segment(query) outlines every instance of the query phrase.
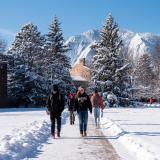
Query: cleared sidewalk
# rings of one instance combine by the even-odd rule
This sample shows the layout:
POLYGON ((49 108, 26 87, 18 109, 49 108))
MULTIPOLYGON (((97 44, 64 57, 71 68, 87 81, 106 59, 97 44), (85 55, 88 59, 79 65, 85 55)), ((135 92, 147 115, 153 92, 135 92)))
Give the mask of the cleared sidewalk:
POLYGON ((31 159, 38 160, 83 160, 118 160, 120 159, 116 152, 112 146, 100 130, 96 129, 93 123, 92 117, 90 115, 89 119, 88 130, 88 136, 84 138, 80 138, 79 130, 78 121, 76 117, 76 124, 71 126, 69 123, 69 119, 66 124, 66 125, 63 126, 62 131, 61 138, 59 139, 55 139, 49 138, 48 142, 41 148, 35 158, 31 159))

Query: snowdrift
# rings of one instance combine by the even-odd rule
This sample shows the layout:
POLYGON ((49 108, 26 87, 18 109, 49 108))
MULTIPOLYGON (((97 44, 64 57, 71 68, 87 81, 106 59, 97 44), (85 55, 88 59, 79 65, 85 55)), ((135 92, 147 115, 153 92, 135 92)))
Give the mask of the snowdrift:
POLYGON ((132 133, 127 132, 121 128, 121 126, 117 124, 112 120, 109 119, 105 117, 101 119, 101 126, 103 134, 109 139, 117 139, 117 141, 123 145, 128 151, 134 153, 135 157, 139 160, 160 160, 160 153, 156 147, 150 143, 145 141, 142 139, 137 135, 135 135, 132 133), (108 136, 108 131, 109 133, 110 136, 108 136))
MULTIPOLYGON (((15 128, 12 133, 12 135, 7 135, 0 139, 0 160, 18 160, 33 157, 38 151, 42 145, 42 144, 46 142, 50 136, 50 123, 49 119, 47 120, 43 120, 42 122, 36 121, 35 121, 20 129, 19 128, 15 128)), ((63 125, 66 121, 68 115, 67 111, 64 111, 62 115, 62 123, 63 125)))

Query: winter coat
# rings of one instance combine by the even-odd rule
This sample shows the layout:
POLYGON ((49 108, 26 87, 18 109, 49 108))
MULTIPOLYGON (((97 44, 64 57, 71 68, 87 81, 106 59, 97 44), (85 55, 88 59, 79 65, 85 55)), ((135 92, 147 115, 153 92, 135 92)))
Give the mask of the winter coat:
POLYGON ((89 108, 90 113, 92 113, 92 107, 89 96, 85 93, 84 92, 81 96, 81 94, 76 96, 75 101, 75 108, 78 112, 81 111, 87 111, 89 108))
POLYGON ((68 99, 68 110, 71 111, 75 111, 75 98, 70 98, 72 99, 68 99))
POLYGON ((92 107, 100 107, 102 109, 106 108, 105 107, 103 103, 103 100, 101 96, 98 95, 100 94, 96 94, 91 96, 91 101, 92 107))
POLYGON ((52 93, 48 98, 48 102, 47 100, 48 106, 47 107, 51 115, 56 116, 60 116, 64 109, 64 99, 62 95, 58 93, 54 94, 52 93))

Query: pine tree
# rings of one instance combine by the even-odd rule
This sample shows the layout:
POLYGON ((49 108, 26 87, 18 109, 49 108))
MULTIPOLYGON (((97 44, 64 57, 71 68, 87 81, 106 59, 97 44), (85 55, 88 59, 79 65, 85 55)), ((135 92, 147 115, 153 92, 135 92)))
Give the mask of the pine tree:
POLYGON ((4 53, 6 49, 7 44, 6 43, 3 39, 0 39, 0 55, 4 53))
POLYGON ((21 30, 16 36, 11 48, 9 52, 14 58, 14 64, 11 69, 12 74, 10 76, 10 90, 9 92, 11 96, 16 97, 20 99, 22 99, 27 102, 30 101, 30 103, 34 103, 32 97, 36 96, 40 94, 44 91, 42 84, 43 84, 42 77, 43 76, 39 74, 42 67, 43 67, 43 63, 44 41, 44 37, 42 36, 41 35, 36 26, 31 23, 30 24, 24 25, 21 30))
POLYGON ((31 23, 24 25, 19 33, 18 32, 15 38, 15 41, 13 42, 12 47, 9 52, 13 54, 20 54, 22 57, 23 62, 28 69, 33 70, 36 68, 37 68, 37 61, 41 60, 43 55, 43 49, 45 40, 43 36, 40 35, 42 34, 38 31, 37 26, 36 26, 31 23))
POLYGON ((64 65, 64 67, 70 68, 71 67, 70 65, 70 61, 69 57, 66 56, 67 51, 69 50, 67 46, 65 46, 64 41, 63 34, 60 27, 60 23, 57 17, 54 17, 54 18, 49 28, 49 31, 47 35, 46 47, 48 52, 47 53, 46 58, 46 62, 48 65, 52 64, 54 60, 57 60, 64 65))
POLYGON ((64 65, 58 62, 59 61, 54 61, 53 65, 52 63, 50 70, 51 68, 50 77, 48 79, 48 83, 49 83, 51 87, 55 84, 58 85, 62 93, 65 93, 67 88, 68 88, 71 83, 71 80, 70 73, 69 73, 67 68, 63 66, 64 65))
MULTIPOLYGON (((49 81, 48 84, 51 85, 57 83, 61 86, 60 87, 64 89, 63 91, 63 93, 66 88, 71 82, 71 78, 69 73, 70 63, 70 59, 67 55, 67 51, 69 50, 67 46, 65 46, 64 41, 63 34, 60 27, 60 24, 57 17, 54 17, 54 18, 49 28, 49 31, 47 35, 46 42, 46 49, 47 51, 45 57, 46 72, 46 76, 49 81), (64 88, 64 83, 67 86, 65 87, 64 88)), ((48 88, 50 88, 49 86, 48 88)))
POLYGON ((156 47, 155 46, 156 51, 154 55, 153 56, 153 60, 156 72, 156 79, 159 80, 160 80, 160 38, 157 42, 156 47))
POLYGON ((27 96, 25 92, 24 94, 24 84, 26 79, 25 78, 25 65, 22 64, 22 61, 20 56, 18 55, 17 54, 14 58, 14 65, 10 66, 13 67, 9 69, 9 76, 10 74, 9 79, 9 95, 12 97, 14 97, 18 99, 19 100, 26 102, 28 102, 28 98, 25 96, 27 96))
POLYGON ((95 49, 96 53, 93 59, 93 63, 92 80, 96 85, 100 89, 104 92, 108 92, 107 93, 106 95, 110 94, 115 95, 117 96, 119 101, 123 98, 127 98, 128 96, 127 90, 128 86, 128 78, 127 74, 128 64, 125 64, 125 60, 120 52, 122 45, 122 41, 119 36, 118 34, 119 30, 118 26, 114 21, 113 17, 110 14, 109 16, 105 23, 101 32, 101 39, 94 47, 93 45, 93 49, 95 49))
POLYGON ((145 87, 150 86, 148 85, 152 85, 151 84, 154 74, 152 66, 152 62, 151 57, 147 54, 145 54, 141 56, 138 61, 135 71, 134 70, 135 79, 137 83, 137 85, 141 85, 145 87))
MULTIPOLYGON (((0 63, 4 61, 7 62, 7 61, 10 62, 11 57, 7 56, 9 55, 4 54, 6 50, 7 46, 7 44, 5 40, 1 39, 1 36, 0 38, 0 63)), ((7 65, 8 65, 8 64, 7 63, 7 65)))

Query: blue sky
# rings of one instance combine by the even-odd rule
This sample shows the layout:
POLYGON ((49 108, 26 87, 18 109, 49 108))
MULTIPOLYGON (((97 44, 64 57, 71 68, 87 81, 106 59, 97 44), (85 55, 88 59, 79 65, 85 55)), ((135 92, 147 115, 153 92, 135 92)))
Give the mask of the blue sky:
POLYGON ((100 29, 108 13, 112 13, 115 19, 121 28, 125 28, 137 32, 143 32, 160 33, 160 0, 0 0, 0 32, 1 36, 9 41, 13 39, 15 33, 19 31, 22 25, 31 22, 38 26, 39 30, 43 33, 48 33, 48 27, 54 15, 58 16, 62 24, 61 25, 64 35, 66 39, 70 36, 75 35, 90 29, 100 29))

